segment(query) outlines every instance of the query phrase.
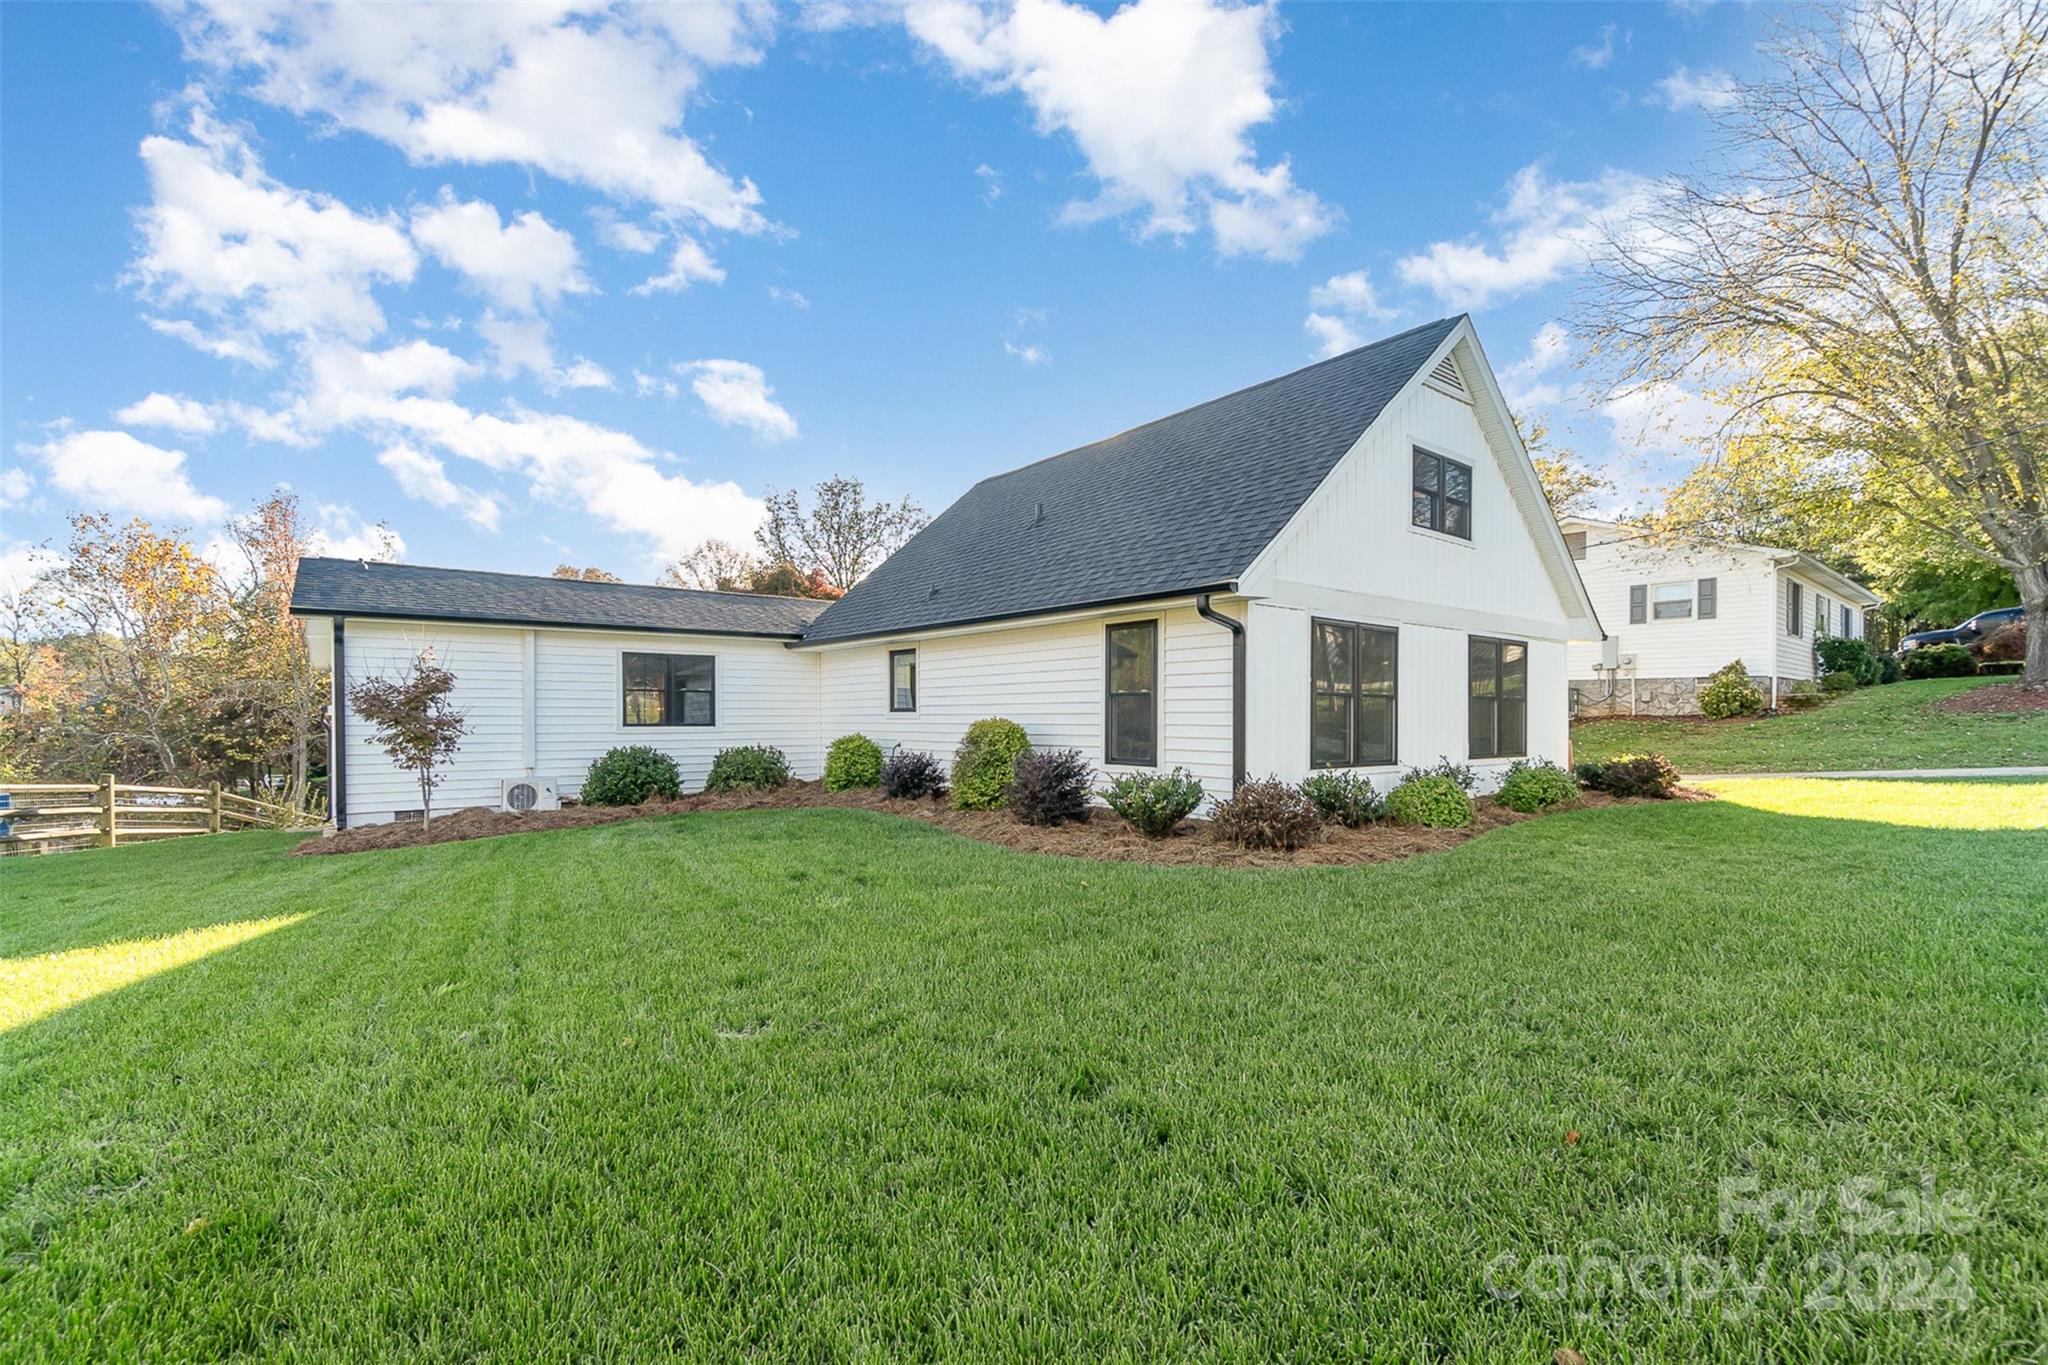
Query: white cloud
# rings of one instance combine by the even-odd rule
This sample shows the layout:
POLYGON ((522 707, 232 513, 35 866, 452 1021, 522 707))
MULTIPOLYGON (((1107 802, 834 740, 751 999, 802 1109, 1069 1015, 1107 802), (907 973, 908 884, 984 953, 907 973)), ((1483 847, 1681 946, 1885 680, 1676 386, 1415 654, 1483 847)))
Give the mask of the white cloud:
POLYGON ((766 292, 771 301, 802 311, 810 309, 810 299, 799 291, 771 284, 766 287, 766 292))
POLYGON ((1599 44, 1574 48, 1572 55, 1573 64, 1589 70, 1601 70, 1610 65, 1616 53, 1620 27, 1613 22, 1602 26, 1599 44))
POLYGON ((383 522, 368 524, 350 506, 324 503, 315 507, 313 528, 308 536, 309 547, 315 555, 386 562, 400 560, 406 552, 406 543, 401 535, 383 522))
POLYGON ((1035 344, 1019 345, 1006 339, 1003 343, 1005 353, 1029 367, 1033 367, 1049 363, 1050 355, 1045 349, 1035 344))
POLYGON ((533 313, 537 307, 555 303, 562 295, 592 292, 592 286, 582 271, 573 235, 550 224, 538 211, 527 211, 506 225, 493 205, 480 201, 459 201, 445 187, 437 205, 413 211, 412 237, 442 263, 462 273, 483 290, 496 306, 518 313, 533 313))
POLYGON ((554 352, 549 325, 543 320, 500 319, 488 311, 476 324, 477 333, 492 347, 496 375, 508 380, 523 372, 533 373, 550 392, 576 388, 615 388, 611 375, 595 362, 581 357, 566 366, 560 364, 554 352))
POLYGON ((1361 269, 1332 277, 1312 289, 1309 299, 1311 308, 1333 310, 1379 318, 1392 316, 1394 311, 1381 305, 1366 271, 1361 269))
POLYGON ((1404 282, 1428 288, 1449 306, 1470 310, 1541 287, 1582 265, 1605 229, 1637 215, 1650 199, 1651 182, 1630 173, 1610 170, 1590 182, 1553 181, 1538 163, 1522 168, 1507 185, 1507 202, 1491 216, 1500 233, 1497 247, 1474 242, 1437 242, 1399 261, 1398 270, 1404 282))
POLYGON ((1571 335, 1561 324, 1546 320, 1532 337, 1527 355, 1503 369, 1500 374, 1504 395, 1513 411, 1525 415, 1530 409, 1554 405, 1568 396, 1568 390, 1546 377, 1570 357, 1571 335))
POLYGON ((1273 10, 1265 5, 1231 6, 1211 0, 1136 0, 1106 17, 1069 0, 1021 0, 1006 9, 985 8, 965 0, 923 0, 904 11, 910 33, 944 59, 955 74, 990 91, 1017 91, 1032 108, 1040 134, 1071 136, 1102 188, 1093 199, 1067 204, 1062 218, 1076 224, 1137 215, 1140 235, 1184 237, 1208 226, 1220 254, 1295 260, 1306 243, 1328 232, 1337 217, 1315 194, 1296 185, 1286 159, 1259 166, 1249 130, 1274 118, 1277 108, 1268 44, 1281 28, 1273 10))
POLYGON ((35 482, 25 469, 18 467, 0 468, 0 509, 22 506, 29 499, 35 482))
POLYGON ((219 429, 219 420, 211 408, 202 402, 160 392, 152 392, 145 397, 113 413, 114 420, 126 426, 154 427, 198 435, 209 434, 219 429))
POLYGON ((203 524, 218 521, 228 513, 227 503, 196 490, 185 469, 187 453, 151 445, 121 430, 61 431, 44 444, 21 446, 22 452, 36 456, 44 466, 46 483, 78 510, 127 512, 185 523, 203 524))
POLYGON ((1691 388, 1666 380, 1632 390, 1600 404, 1600 414, 1610 423, 1615 444, 1641 455, 1658 454, 1689 459, 1722 430, 1729 415, 1724 407, 1691 388))
POLYGON ((679 237, 672 255, 668 272, 651 278, 632 288, 631 293, 642 296, 663 292, 681 292, 698 280, 722 284, 727 273, 718 266, 707 249, 700 243, 690 237, 679 237))
POLYGON ((42 574, 59 567, 63 561, 59 555, 45 546, 22 542, 0 543, 0 592, 22 593, 42 574))
POLYGON ((649 374, 636 368, 632 372, 636 395, 642 397, 660 396, 672 399, 679 395, 680 389, 676 381, 662 376, 649 374))
POLYGON ((1316 341, 1319 355, 1328 358, 1357 348, 1365 342, 1363 336, 1343 317, 1312 311, 1305 319, 1304 328, 1316 341))
POLYGON ((773 391, 760 367, 746 362, 726 359, 711 359, 680 363, 674 368, 689 380, 691 388, 712 418, 723 425, 747 427, 767 442, 791 439, 798 434, 797 422, 791 414, 773 399, 773 391))
POLYGON ((517 164, 719 229, 750 232, 766 228, 755 185, 715 167, 681 125, 707 68, 757 62, 774 26, 771 7, 746 0, 673 6, 487 5, 244 4, 234 0, 199 0, 174 11, 189 52, 219 73, 248 73, 255 97, 301 115, 322 116, 395 145, 415 164, 517 164))
POLYGON ((650 254, 658 249, 665 239, 664 232, 619 217, 608 209, 601 206, 590 211, 596 224, 599 240, 613 249, 636 254, 650 254))
POLYGON ((1004 194, 1003 178, 1001 172, 986 163, 980 163, 974 169, 974 173, 981 182, 983 187, 980 197, 983 203, 993 206, 1004 194))
MULTIPOLYGON (((220 317, 241 313, 260 331, 293 334, 331 333, 362 341, 382 330, 385 320, 371 292, 376 283, 410 281, 417 262, 411 242, 392 219, 359 213, 327 195, 293 189, 270 178, 241 135, 214 122, 202 99, 191 108, 188 141, 156 134, 144 139, 139 149, 151 187, 151 202, 138 214, 145 246, 130 270, 146 296, 162 305, 192 304, 220 317)), ((202 334, 194 327, 170 333, 199 345, 202 334)))
POLYGON ((1696 72, 1682 64, 1675 67, 1671 74, 1655 83, 1660 102, 1673 111, 1683 111, 1696 108, 1710 113, 1725 110, 1736 104, 1740 97, 1735 78, 1725 70, 1712 68, 1696 72))
POLYGON ((406 495, 455 512, 480 528, 492 532, 499 530, 501 510, 493 497, 457 483, 449 477, 442 460, 400 442, 387 448, 377 455, 378 463, 391 473, 406 495))
POLYGON ((269 369, 277 363, 276 359, 254 336, 225 331, 213 333, 205 332, 189 320, 145 317, 146 324, 158 333, 183 341, 201 351, 219 358, 242 361, 260 369, 269 369))

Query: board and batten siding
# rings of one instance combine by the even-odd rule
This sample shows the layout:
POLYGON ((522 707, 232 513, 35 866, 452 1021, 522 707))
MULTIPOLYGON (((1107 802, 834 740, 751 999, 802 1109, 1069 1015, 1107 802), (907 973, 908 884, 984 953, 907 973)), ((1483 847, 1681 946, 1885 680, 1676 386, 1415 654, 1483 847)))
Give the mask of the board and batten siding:
MULTIPOLYGON (((929 751, 947 765, 968 725, 996 715, 1020 723, 1038 748, 1076 748, 1105 777, 1131 769, 1105 767, 1106 628, 1110 623, 1150 619, 1159 621, 1158 764, 1145 772, 1185 767, 1201 780, 1211 799, 1226 798, 1231 789, 1231 635, 1184 605, 1024 626, 894 638, 885 641, 800 651, 818 660, 822 742, 861 732, 887 751, 893 747, 929 751), (918 705, 915 713, 889 710, 888 654, 893 648, 918 650, 918 705)), ((1218 601, 1217 610, 1242 617, 1243 603, 1218 601)))
MULTIPOLYGON (((818 669, 814 660, 775 640, 382 621, 352 618, 346 628, 346 673, 350 686, 366 677, 397 674, 427 646, 456 679, 451 701, 469 722, 461 744, 433 798, 436 809, 499 805, 502 780, 525 775, 551 779, 562 796, 576 795, 591 764, 613 746, 647 744, 676 758, 686 789, 699 789, 718 750, 742 744, 770 744, 783 749, 798 777, 818 777, 822 761, 817 724, 818 669), (620 659, 627 652, 713 655, 716 661, 715 725, 707 727, 625 726, 620 659), (530 656, 532 725, 527 726, 530 656)), ((351 713, 348 725, 348 817, 351 824, 379 823, 421 806, 417 781, 385 757, 368 723, 351 713)))
POLYGON ((1569 754, 1565 642, 1598 632, 1568 604, 1558 566, 1543 552, 1542 541, 1557 534, 1546 506, 1538 510, 1508 477, 1501 461, 1520 458, 1484 429, 1472 404, 1430 385, 1417 383, 1386 409, 1247 574, 1241 589, 1254 598, 1247 645, 1247 769, 1296 782, 1310 773, 1310 625, 1317 617, 1397 629, 1396 764, 1359 770, 1384 790, 1409 766, 1434 764, 1440 757, 1473 764, 1489 790, 1512 760, 1470 758, 1468 644, 1473 635, 1528 643, 1528 755, 1563 763, 1569 754), (1472 540, 1468 541, 1411 525, 1412 455, 1417 446, 1468 464, 1473 470, 1472 540))

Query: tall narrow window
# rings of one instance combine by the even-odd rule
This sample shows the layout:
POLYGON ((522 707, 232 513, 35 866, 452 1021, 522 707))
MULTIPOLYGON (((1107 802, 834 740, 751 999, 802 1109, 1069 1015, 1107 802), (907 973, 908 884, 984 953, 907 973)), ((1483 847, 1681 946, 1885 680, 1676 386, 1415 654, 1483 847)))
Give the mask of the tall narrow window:
POLYGON ((1311 686, 1311 766, 1321 768, 1381 765, 1395 762, 1396 747, 1398 635, 1394 629, 1320 620, 1312 624, 1311 686))
POLYGON ((1109 625, 1106 632, 1106 678, 1105 759, 1106 763, 1148 766, 1157 763, 1157 706, 1158 646, 1156 620, 1109 625))
POLYGON ((1852 609, 1845 604, 1840 608, 1841 622, 1841 634, 1846 637, 1857 635, 1852 609))
POLYGON ((891 650, 888 656, 889 674, 890 710, 894 712, 913 712, 917 710, 917 672, 918 654, 915 648, 891 650))
POLYGON ((1786 634, 1796 637, 1802 635, 1803 621, 1802 585, 1797 582, 1787 581, 1786 634))
POLYGON ((1417 447, 1413 449, 1412 525, 1469 540, 1472 536, 1473 475, 1471 466, 1417 447))
POLYGON ((622 656, 622 723, 627 726, 712 726, 715 720, 715 660, 710 655, 672 655, 628 652, 622 656))
POLYGON ((1527 667, 1527 643, 1474 636, 1469 638, 1469 755, 1474 758, 1526 757, 1527 667))

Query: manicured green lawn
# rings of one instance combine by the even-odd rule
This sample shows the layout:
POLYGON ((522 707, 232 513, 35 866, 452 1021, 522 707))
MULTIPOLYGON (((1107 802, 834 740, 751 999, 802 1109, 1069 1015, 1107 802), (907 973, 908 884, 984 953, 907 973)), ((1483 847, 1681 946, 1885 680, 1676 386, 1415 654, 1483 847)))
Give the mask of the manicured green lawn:
POLYGON ((1934 703, 1971 687, 2013 681, 2009 678, 1918 680, 1862 689, 1813 710, 1751 720, 1625 719, 1590 721, 1572 728, 1574 759, 1609 758, 1622 753, 1659 752, 1685 772, 1787 772, 1960 767, 2034 766, 2048 764, 2048 712, 2019 715, 1957 715, 1936 710, 1934 703))
POLYGON ((2000 783, 1941 803, 1943 829, 1917 822, 1914 783, 1848 820, 1826 784, 1769 798, 1588 810, 1513 826, 1447 852, 1392 865, 1272 873, 1114 866, 1020 855, 850 810, 706 815, 352 857, 288 859, 289 835, 261 834, 0 863, 0 953, 29 1019, 0 1034, 0 1334, 13 1358, 801 1359, 1544 1359, 1568 1345, 1594 1359, 1987 1359, 2048 1338, 2048 1152, 2042 1119, 2048 948, 2048 784, 2000 783), (1827 1193, 1860 1179, 1963 1197, 1931 1231, 1853 1231, 1835 1203, 1777 1235, 1738 1206, 1722 1225, 1722 1181, 1827 1193), (1914 1255, 1968 1276, 1913 1295, 1914 1255), (134 941, 292 916, 159 950, 134 941), (1760 1292, 1753 1308, 1706 1270, 1729 1263, 1760 1292), (1829 1256, 1863 1269, 1829 1307, 1829 1256), (1601 1255, 1635 1266, 1611 1298, 1601 1255))

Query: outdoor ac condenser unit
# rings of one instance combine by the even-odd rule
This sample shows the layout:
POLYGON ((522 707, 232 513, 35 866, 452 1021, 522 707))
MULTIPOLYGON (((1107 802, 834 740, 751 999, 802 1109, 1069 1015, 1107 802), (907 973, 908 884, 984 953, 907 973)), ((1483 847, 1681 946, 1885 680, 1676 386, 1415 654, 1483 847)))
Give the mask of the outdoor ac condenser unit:
POLYGON ((505 778, 502 783, 501 810, 518 813, 536 810, 556 810, 560 807, 559 795, 555 783, 550 779, 531 777, 505 778))

